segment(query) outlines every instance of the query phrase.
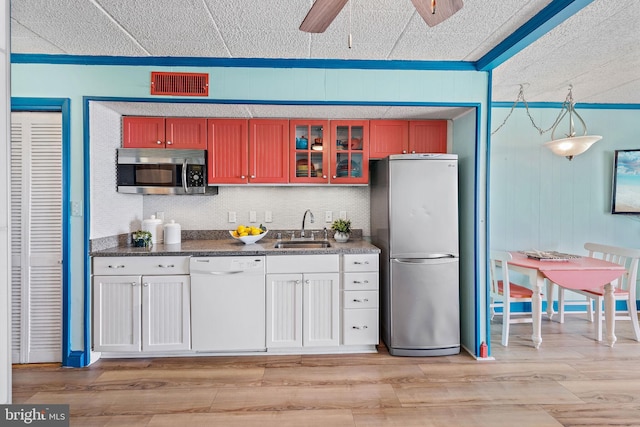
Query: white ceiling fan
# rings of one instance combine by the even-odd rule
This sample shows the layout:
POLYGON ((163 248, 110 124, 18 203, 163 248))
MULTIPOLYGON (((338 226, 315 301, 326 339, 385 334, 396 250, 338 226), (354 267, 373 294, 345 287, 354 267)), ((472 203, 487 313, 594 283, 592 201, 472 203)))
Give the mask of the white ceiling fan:
MULTIPOLYGON (((309 11, 299 28, 302 31, 313 33, 321 33, 325 31, 344 7, 348 0, 316 0, 309 11)), ((444 21, 461 9, 463 6, 463 0, 411 0, 417 11, 424 20, 430 26, 434 26, 444 21)))

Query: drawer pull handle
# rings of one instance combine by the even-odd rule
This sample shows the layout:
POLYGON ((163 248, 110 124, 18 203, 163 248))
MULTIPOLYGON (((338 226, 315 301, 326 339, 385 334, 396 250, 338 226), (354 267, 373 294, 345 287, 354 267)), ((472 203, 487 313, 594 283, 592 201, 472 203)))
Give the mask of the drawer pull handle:
POLYGON ((116 269, 125 268, 125 265, 109 265, 108 268, 116 269))
POLYGON ((164 265, 161 264, 157 266, 160 268, 173 268, 176 266, 172 265, 174 264, 164 265))
POLYGON ((368 284, 369 282, 368 280, 360 281, 354 280, 353 283, 356 284, 368 284))
POLYGON ((361 262, 359 261, 355 261, 354 264, 357 265, 367 265, 370 263, 367 261, 361 262))
POLYGON ((368 326, 364 325, 362 326, 352 326, 352 329, 360 330, 364 329, 368 329, 368 326))
POLYGON ((366 298, 362 299, 353 299, 353 302, 361 303, 362 302, 366 302, 370 301, 366 298))

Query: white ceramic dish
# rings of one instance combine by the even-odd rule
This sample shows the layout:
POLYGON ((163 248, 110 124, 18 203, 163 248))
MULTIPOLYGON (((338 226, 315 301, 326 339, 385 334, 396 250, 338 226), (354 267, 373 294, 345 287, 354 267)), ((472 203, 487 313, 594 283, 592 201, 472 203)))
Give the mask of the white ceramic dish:
POLYGON ((235 240, 239 240, 246 244, 250 244, 255 243, 264 237, 267 233, 267 231, 264 232, 258 235, 250 235, 246 236, 238 237, 233 236, 233 231, 229 231, 231 235, 235 240))

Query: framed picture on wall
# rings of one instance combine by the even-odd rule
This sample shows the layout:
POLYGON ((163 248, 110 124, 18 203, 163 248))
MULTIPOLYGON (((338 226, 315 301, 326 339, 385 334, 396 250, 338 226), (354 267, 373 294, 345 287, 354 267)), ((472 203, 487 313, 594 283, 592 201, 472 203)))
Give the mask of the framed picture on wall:
POLYGON ((613 180, 612 193, 612 214, 640 214, 640 149, 633 150, 616 150, 614 158, 613 180))

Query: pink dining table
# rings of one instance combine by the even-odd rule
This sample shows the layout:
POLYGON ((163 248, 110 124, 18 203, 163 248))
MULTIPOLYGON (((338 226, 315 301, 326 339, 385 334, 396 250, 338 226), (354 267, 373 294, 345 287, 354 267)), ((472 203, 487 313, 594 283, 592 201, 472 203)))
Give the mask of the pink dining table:
MULTIPOLYGON (((509 263, 509 269, 527 275, 533 288, 532 305, 533 332, 532 339, 535 349, 539 348, 542 342, 541 332, 542 302, 542 289, 546 280, 568 289, 604 289, 606 329, 607 344, 612 347, 616 343, 615 328, 615 310, 614 287, 613 282, 625 273, 624 267, 618 264, 586 256, 559 261, 540 260, 528 257, 522 252, 510 252, 513 258, 509 263)), ((547 298, 547 314, 551 318, 554 314, 552 301, 551 288, 549 286, 547 298)))

